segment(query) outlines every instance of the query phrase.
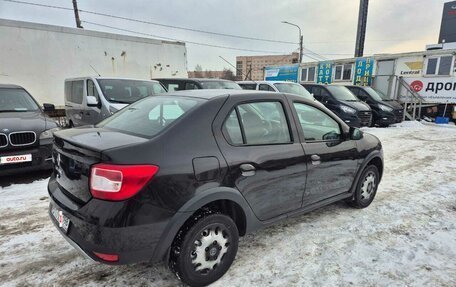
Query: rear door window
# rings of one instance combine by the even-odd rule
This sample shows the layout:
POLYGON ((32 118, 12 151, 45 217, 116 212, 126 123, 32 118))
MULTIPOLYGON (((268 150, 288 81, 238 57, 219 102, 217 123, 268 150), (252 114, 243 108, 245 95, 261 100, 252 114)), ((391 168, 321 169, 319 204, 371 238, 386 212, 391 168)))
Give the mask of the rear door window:
POLYGON ((230 139, 232 144, 258 145, 291 143, 291 138, 286 117, 285 112, 281 103, 277 101, 273 102, 258 102, 238 105, 230 114, 226 121, 223 128, 227 135, 226 137, 230 139), (239 138, 239 132, 241 132, 241 138, 239 138))

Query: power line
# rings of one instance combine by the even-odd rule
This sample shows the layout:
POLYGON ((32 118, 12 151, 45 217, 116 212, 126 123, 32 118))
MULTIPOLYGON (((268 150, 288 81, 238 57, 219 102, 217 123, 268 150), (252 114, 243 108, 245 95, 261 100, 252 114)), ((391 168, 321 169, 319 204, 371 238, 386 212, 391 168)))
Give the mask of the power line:
MULTIPOLYGON (((298 43, 293 42, 262 38, 244 36, 231 34, 208 31, 198 29, 172 25, 131 18, 104 13, 79 9, 79 12, 89 14, 100 16, 107 17, 129 21, 147 24, 169 28, 188 31, 208 34, 212 35, 216 35, 225 37, 238 38, 248 40, 268 42, 275 43, 290 44, 297 45, 298 43)), ((3 0, 1 1, 23 4, 51 8, 59 9, 68 10, 69 8, 58 6, 48 5, 35 3, 16 0, 3 0)))
POLYGON ((140 32, 122 28, 115 27, 108 25, 101 24, 88 21, 81 21, 84 23, 116 30, 147 36, 168 40, 182 42, 190 44, 205 46, 218 48, 234 50, 242 51, 255 52, 264 53, 283 54, 287 54, 284 52, 272 51, 262 50, 246 49, 226 46, 216 45, 198 42, 190 41, 179 40, 179 39, 161 36, 147 33, 140 32))
MULTIPOLYGON (((245 39, 263 41, 270 41, 278 43, 289 44, 297 45, 298 43, 286 41, 281 41, 277 40, 248 37, 236 35, 220 33, 200 30, 196 29, 174 26, 168 25, 172 28, 181 28, 196 32, 205 32, 217 35, 232 37, 245 38, 245 39)), ((1 1, 13 3, 43 7, 64 10, 73 11, 73 8, 35 3, 17 0, 0 0, 1 1)), ((154 24, 167 26, 167 25, 140 20, 124 17, 112 15, 89 11, 79 9, 79 12, 84 12, 84 13, 97 15, 116 18, 132 21, 140 22, 155 25, 154 24)), ((409 39, 404 38, 400 39, 370 39, 366 42, 393 42, 408 41, 423 40, 421 39, 409 39)), ((337 40, 335 41, 322 41, 310 42, 306 41, 306 44, 321 44, 344 43, 353 43, 353 40, 337 40)), ((347 53, 342 55, 352 55, 347 53)))

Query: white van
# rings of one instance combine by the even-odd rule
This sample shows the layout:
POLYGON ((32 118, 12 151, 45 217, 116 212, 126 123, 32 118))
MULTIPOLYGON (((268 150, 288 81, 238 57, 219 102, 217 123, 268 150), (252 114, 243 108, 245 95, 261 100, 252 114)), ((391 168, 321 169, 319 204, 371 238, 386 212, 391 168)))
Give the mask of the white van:
POLYGON ((308 99, 314 99, 312 95, 301 85, 293 82, 281 81, 237 81, 236 83, 240 85, 243 89, 248 90, 256 90, 276 92, 288 93, 297 95, 302 96, 308 99))
POLYGON ((73 78, 65 80, 65 110, 69 125, 71 127, 95 124, 108 117, 117 111, 132 103, 145 97, 167 92, 164 88, 158 81, 120 78, 90 77, 83 77, 81 78, 73 78))

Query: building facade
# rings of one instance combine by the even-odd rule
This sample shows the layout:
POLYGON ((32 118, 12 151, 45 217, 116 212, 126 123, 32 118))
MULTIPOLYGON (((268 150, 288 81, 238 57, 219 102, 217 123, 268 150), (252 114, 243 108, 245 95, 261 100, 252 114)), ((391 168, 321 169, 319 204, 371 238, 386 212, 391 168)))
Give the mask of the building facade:
POLYGON ((273 55, 251 56, 236 56, 236 80, 264 80, 265 76, 265 68, 268 66, 284 65, 288 65, 298 63, 299 59, 299 53, 294 53, 287 55, 273 55))

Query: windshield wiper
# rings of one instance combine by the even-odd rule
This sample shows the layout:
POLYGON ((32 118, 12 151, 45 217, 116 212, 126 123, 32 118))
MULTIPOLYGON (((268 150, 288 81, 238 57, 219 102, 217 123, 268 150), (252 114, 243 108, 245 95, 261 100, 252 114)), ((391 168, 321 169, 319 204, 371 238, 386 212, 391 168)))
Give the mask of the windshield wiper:
POLYGON ((131 104, 131 102, 122 101, 116 100, 108 100, 112 103, 116 103, 127 104, 131 104))

